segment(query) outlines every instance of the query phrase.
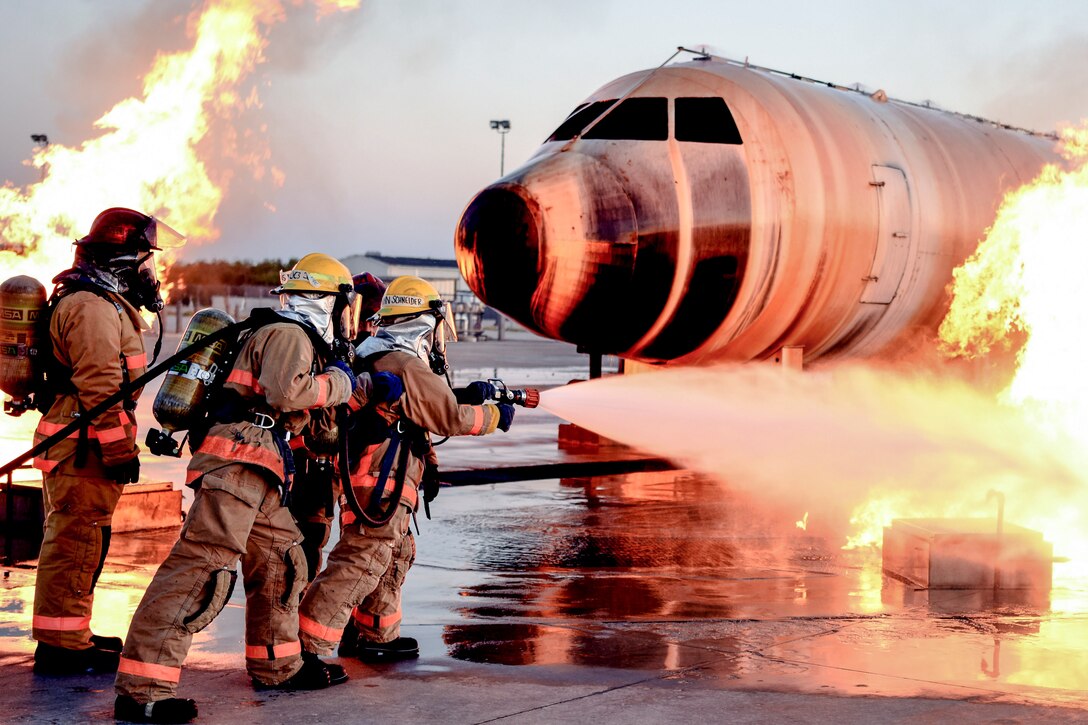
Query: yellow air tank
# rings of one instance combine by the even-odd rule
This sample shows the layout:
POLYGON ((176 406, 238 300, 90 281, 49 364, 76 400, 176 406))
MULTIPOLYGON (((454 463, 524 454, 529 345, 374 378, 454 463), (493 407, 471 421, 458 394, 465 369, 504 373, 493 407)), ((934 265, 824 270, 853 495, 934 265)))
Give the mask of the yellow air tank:
POLYGON ((46 306, 45 288, 38 280, 21 274, 0 284, 0 389, 12 397, 16 410, 19 404, 34 392, 37 377, 36 372, 37 360, 42 345, 48 344, 47 330, 40 329, 38 322, 46 306))
MULTIPOLYGON (((229 336, 211 345, 199 349, 173 366, 167 373, 154 401, 153 414, 163 428, 162 432, 150 430, 146 441, 152 452, 167 455, 180 455, 179 446, 172 441, 171 434, 178 431, 188 430, 204 418, 203 403, 211 386, 223 372, 235 340, 229 336)), ((197 343, 203 338, 236 322, 229 314, 213 308, 207 308, 194 313, 179 344, 178 351, 197 343)))

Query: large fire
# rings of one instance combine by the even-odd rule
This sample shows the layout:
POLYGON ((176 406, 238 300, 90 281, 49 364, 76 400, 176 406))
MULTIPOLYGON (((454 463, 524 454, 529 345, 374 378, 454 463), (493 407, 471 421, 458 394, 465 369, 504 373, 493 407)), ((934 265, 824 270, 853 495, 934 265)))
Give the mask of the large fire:
POLYGON ((1088 307, 1084 303, 1083 271, 1088 263, 1088 246, 1082 243, 1088 233, 1088 126, 1063 130, 1063 155, 1074 164, 1069 171, 1049 164, 1033 182, 1009 194, 999 210, 996 221, 974 255, 955 274, 953 305, 940 329, 941 340, 949 354, 973 356, 987 353, 995 345, 1010 345, 1010 333, 1022 330, 1027 340, 1018 352, 1016 377, 1001 398, 1009 403, 1023 407, 1037 418, 1038 423, 1088 442, 1088 379, 1083 370, 1081 332, 1088 321, 1088 307))
MULTIPOLYGON (((51 143, 36 149, 31 163, 43 173, 40 181, 21 188, 6 182, 0 189, 0 269, 5 277, 23 274, 38 278, 49 290, 51 278, 71 264, 73 240, 86 232, 95 216, 107 207, 124 206, 152 214, 196 242, 216 239, 215 219, 226 190, 227 171, 210 169, 206 159, 216 156, 207 146, 208 131, 217 121, 228 127, 239 111, 259 105, 255 89, 242 86, 246 78, 264 58, 269 27, 286 18, 285 5, 278 0, 207 0, 193 12, 186 25, 193 45, 183 52, 159 54, 144 78, 142 96, 121 100, 94 123, 102 133, 74 147, 51 143)), ((28 445, 33 424, 7 419, 0 422, 0 452, 13 454, 28 445)), ((360 0, 312 0, 319 16, 359 7, 360 0)), ((159 268, 169 264, 169 253, 159 253, 159 268)), ((230 142, 235 136, 229 128, 222 135, 230 142)), ((264 159, 258 154, 249 161, 260 165, 264 159)))
POLYGON ((1088 325, 1082 278, 1088 259, 1088 248, 1080 242, 1088 226, 1088 127, 1064 133, 1067 167, 1048 166, 1034 181, 1009 195, 977 252, 955 275, 955 302, 941 331, 947 354, 985 355, 999 345, 1020 345, 1015 378, 998 399, 970 381, 913 366, 854 362, 787 376, 772 366, 728 366, 672 369, 644 375, 619 376, 545 391, 540 407, 607 437, 668 458, 773 505, 809 514, 795 525, 810 535, 856 547, 880 546, 884 526, 901 517, 998 517, 998 501, 1005 501, 1004 520, 1041 532, 1066 562, 1054 569, 1055 580, 1083 586, 1088 580, 1088 390, 1082 368, 1080 334, 1088 325))
MULTIPOLYGON (((158 55, 143 82, 143 97, 123 99, 94 123, 103 133, 74 147, 51 143, 36 150, 31 163, 42 171, 43 179, 22 189, 6 183, 0 190, 0 267, 6 275, 29 274, 47 283, 71 259, 71 240, 85 233, 97 213, 112 206, 128 206, 156 216, 196 241, 212 240, 218 235, 213 223, 224 193, 225 175, 215 182, 198 150, 214 119, 228 119, 239 110, 259 103, 255 92, 243 89, 242 82, 263 59, 268 27, 286 16, 279 0, 207 0, 188 21, 192 47, 184 52, 158 55)), ((320 15, 358 7, 360 0, 314 0, 320 15)))
MULTIPOLYGON (((1015 374, 1009 386, 998 395, 1002 406, 1018 410, 1034 426, 1067 450, 1071 460, 1081 456, 1088 441, 1088 378, 1085 374, 1082 331, 1088 328, 1088 306, 1084 301, 1083 271, 1088 265, 1088 245, 1082 243, 1088 231, 1088 123, 1061 131, 1063 156, 1071 163, 1065 168, 1048 164, 1035 180, 1008 194, 975 254, 954 273, 953 303, 939 330, 942 350, 949 356, 981 357, 998 348, 1017 348, 1015 374)), ((1082 489, 1067 493, 1065 507, 1020 496, 1013 513, 1017 521, 1041 531, 1056 544, 1056 550, 1073 557, 1077 574, 1088 573, 1085 533, 1088 529, 1088 492, 1082 489)), ((849 545, 879 544, 881 527, 897 516, 948 514, 939 501, 923 510, 899 492, 872 498, 856 509, 852 521, 858 528, 849 545)), ((1051 483, 1038 480, 1040 498, 1051 483)))

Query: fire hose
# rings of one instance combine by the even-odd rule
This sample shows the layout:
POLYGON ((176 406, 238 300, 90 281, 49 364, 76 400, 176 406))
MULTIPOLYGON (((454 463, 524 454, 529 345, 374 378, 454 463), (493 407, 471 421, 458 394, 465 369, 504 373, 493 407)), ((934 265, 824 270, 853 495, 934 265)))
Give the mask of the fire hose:
POLYGON ((232 335, 236 335, 258 324, 257 320, 251 318, 222 328, 202 338, 198 341, 178 351, 134 380, 120 386, 118 390, 59 430, 31 448, 0 467, 0 477, 7 475, 28 460, 47 450, 73 433, 90 426, 95 418, 124 399, 130 393, 170 370, 174 365, 192 354, 232 335))
POLYGON ((386 453, 383 458, 378 480, 366 507, 361 505, 353 487, 350 475, 352 467, 350 461, 349 436, 352 429, 346 410, 342 407, 337 411, 337 421, 340 443, 340 456, 339 467, 342 491, 348 507, 360 522, 369 527, 376 528, 384 525, 392 519, 402 499, 405 481, 407 459, 410 447, 402 438, 402 431, 398 428, 400 420, 392 428, 386 453), (397 470, 394 476, 394 486, 387 505, 383 508, 381 501, 393 461, 399 455, 400 459, 397 463, 397 470))
MULTIPOLYGON (((379 527, 388 523, 394 516, 403 496, 407 463, 411 448, 411 430, 415 425, 401 418, 390 428, 389 441, 376 483, 366 506, 362 506, 356 494, 350 478, 351 469, 349 437, 352 427, 350 417, 342 407, 337 414, 340 455, 340 479, 345 501, 357 520, 370 527, 379 527), (394 486, 384 508, 381 503, 394 459, 398 459, 394 476, 394 486)), ((488 399, 500 403, 514 404, 533 409, 539 404, 540 391, 532 388, 520 389, 509 389, 502 380, 489 379, 495 393, 488 399)), ((482 404, 483 400, 471 402, 482 404)), ((429 506, 427 513, 429 519, 429 506)))

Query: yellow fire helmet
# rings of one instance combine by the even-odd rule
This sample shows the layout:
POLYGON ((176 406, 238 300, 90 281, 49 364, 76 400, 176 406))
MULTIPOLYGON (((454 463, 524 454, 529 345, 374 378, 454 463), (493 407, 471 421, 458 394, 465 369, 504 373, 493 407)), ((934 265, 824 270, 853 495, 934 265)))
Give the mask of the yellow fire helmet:
POLYGON ((438 311, 442 306, 441 298, 434 286, 421 278, 414 276, 403 276, 395 279, 389 284, 382 298, 382 305, 377 314, 384 320, 431 311, 438 311))
POLYGON ((353 291, 352 274, 346 266, 331 256, 319 253, 311 253, 300 259, 290 271, 280 271, 280 286, 270 291, 272 295, 293 292, 326 293, 334 294, 353 291))

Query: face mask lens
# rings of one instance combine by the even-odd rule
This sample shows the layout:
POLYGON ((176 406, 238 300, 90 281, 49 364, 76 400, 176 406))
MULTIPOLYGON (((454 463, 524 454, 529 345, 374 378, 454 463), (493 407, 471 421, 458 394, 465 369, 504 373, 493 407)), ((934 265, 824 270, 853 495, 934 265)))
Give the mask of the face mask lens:
POLYGON ((152 254, 149 253, 139 260, 136 272, 136 283, 135 296, 140 305, 152 312, 160 312, 166 305, 159 294, 160 286, 157 276, 157 271, 152 254))
POLYGON ((342 301, 338 303, 344 306, 340 312, 338 323, 340 336, 346 340, 352 341, 358 336, 361 308, 361 299, 356 293, 351 292, 346 295, 346 303, 342 301))
POLYGON ((149 280, 157 287, 159 283, 157 277, 157 272, 152 253, 148 253, 142 258, 138 260, 137 267, 137 276, 142 280, 149 280))

